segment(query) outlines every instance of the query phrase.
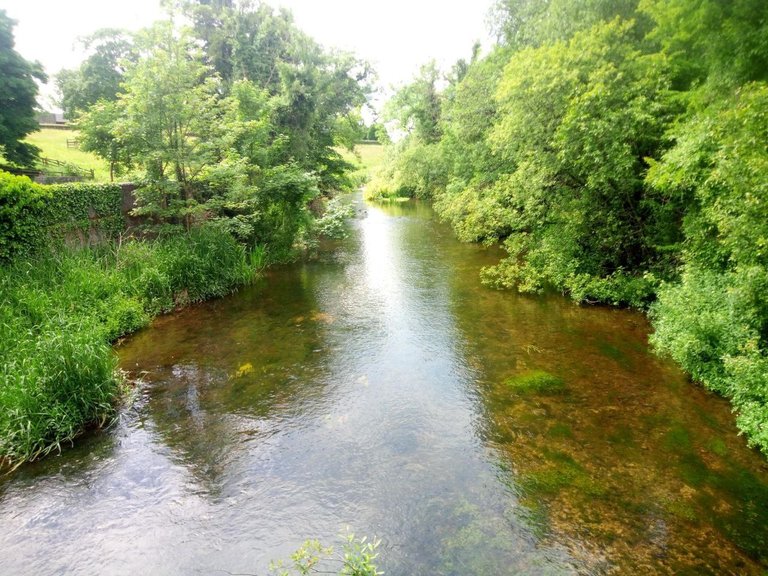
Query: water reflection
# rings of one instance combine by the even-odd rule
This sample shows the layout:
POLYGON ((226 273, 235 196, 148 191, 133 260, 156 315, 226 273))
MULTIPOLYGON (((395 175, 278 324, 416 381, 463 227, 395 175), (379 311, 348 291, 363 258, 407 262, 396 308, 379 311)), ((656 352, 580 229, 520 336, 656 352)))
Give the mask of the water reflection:
POLYGON ((120 349, 122 366, 142 382, 140 400, 111 431, 87 439, 61 456, 25 468, 0 486, 0 537, 7 573, 94 573, 208 574, 223 571, 264 574, 269 559, 285 557, 307 537, 331 542, 343 526, 383 538, 382 567, 391 575, 686 573, 759 574, 766 555, 768 476, 764 462, 735 436, 728 405, 687 384, 679 372, 647 353, 647 326, 641 316, 611 309, 577 307, 559 298, 524 298, 484 289, 478 283, 479 267, 498 258, 496 250, 459 244, 424 204, 368 207, 351 237, 318 261, 271 271, 261 285, 161 320, 120 349), (559 380, 563 387, 551 393, 514 388, 515 379, 536 372, 559 380))

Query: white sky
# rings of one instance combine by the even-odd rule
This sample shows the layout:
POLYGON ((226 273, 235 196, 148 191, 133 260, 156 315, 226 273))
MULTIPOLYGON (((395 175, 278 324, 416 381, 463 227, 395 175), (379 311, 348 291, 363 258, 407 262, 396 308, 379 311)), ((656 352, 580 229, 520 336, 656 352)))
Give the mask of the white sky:
MULTIPOLYGON (((469 57, 473 43, 478 40, 488 47, 486 16, 494 0, 269 0, 267 4, 284 6, 292 10, 297 26, 326 47, 335 47, 351 51, 372 63, 379 75, 380 84, 385 87, 406 82, 416 74, 421 65, 434 58, 444 70, 459 58, 469 57)), ((17 23, 15 28, 16 50, 27 59, 41 61, 50 77, 61 69, 76 67, 83 57, 75 50, 77 38, 104 27, 138 29, 164 16, 157 0, 0 0, 0 5, 17 23)))

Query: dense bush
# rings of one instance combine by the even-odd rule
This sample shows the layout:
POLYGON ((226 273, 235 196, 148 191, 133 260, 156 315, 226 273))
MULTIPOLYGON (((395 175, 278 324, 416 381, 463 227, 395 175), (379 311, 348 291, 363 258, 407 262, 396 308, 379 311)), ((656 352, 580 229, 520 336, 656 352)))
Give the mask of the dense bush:
POLYGON ((84 234, 93 233, 104 239, 114 238, 125 229, 125 219, 122 211, 123 194, 120 186, 116 184, 75 183, 69 183, 44 186, 50 196, 44 207, 42 215, 42 224, 49 234, 61 238, 63 234, 77 231, 84 234))
POLYGON ((66 234, 80 234, 86 240, 91 233, 103 239, 116 237, 125 227, 122 211, 122 194, 120 185, 72 183, 47 186, 37 184, 24 176, 16 176, 0 171, 0 261, 7 261, 16 256, 21 256, 44 248, 51 239, 63 240, 66 234))
POLYGON ((750 442, 768 452, 768 366, 765 359, 768 348, 768 226, 768 187, 765 176, 768 171, 768 85, 762 82, 745 84, 729 98, 717 101, 700 111, 678 129, 677 144, 650 173, 649 181, 664 194, 686 198, 690 204, 683 224, 687 240, 682 256, 686 268, 678 283, 665 285, 659 292, 659 300, 652 310, 656 331, 653 340, 658 348, 676 359, 698 382, 733 399, 739 426, 747 435, 750 442))
POLYGON ((52 195, 43 188, 33 183, 29 178, 22 176, 15 176, 0 170, 0 261, 6 261, 18 254, 27 253, 35 243, 40 233, 40 225, 43 209, 52 195))
POLYGON ((0 457, 15 461, 34 458, 51 450, 80 433, 89 424, 103 422, 112 412, 119 390, 115 356, 109 344, 121 336, 145 326, 153 315, 208 298, 223 295, 252 279, 259 263, 251 261, 243 247, 224 231, 208 226, 183 235, 143 242, 135 241, 88 250, 49 250, 32 259, 18 259, 0 269, 0 298, 4 303, 0 315, 0 457))

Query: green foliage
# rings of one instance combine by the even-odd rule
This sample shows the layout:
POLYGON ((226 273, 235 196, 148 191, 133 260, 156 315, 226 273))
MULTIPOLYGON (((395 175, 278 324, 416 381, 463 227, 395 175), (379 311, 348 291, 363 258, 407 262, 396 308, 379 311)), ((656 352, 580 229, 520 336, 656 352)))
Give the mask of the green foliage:
MULTIPOLYGON (((138 213, 167 219, 183 219, 189 228, 193 216, 202 212, 199 184, 206 169, 216 166, 221 159, 225 127, 224 116, 227 108, 219 105, 219 81, 202 62, 193 38, 183 34, 177 38, 171 23, 161 23, 137 36, 136 47, 144 53, 143 57, 126 70, 123 90, 115 105, 99 108, 100 119, 113 120, 109 135, 118 142, 123 151, 117 156, 109 142, 96 151, 104 158, 114 162, 117 157, 129 158, 142 168, 146 185, 137 191, 138 213)), ((87 119, 80 128, 89 143, 103 142, 104 138, 91 132, 101 129, 98 121, 87 119)))
POLYGON ((537 47, 570 38, 576 33, 587 29, 602 21, 606 21, 618 16, 624 19, 630 19, 634 14, 639 0, 497 0, 493 9, 493 18, 496 35, 502 43, 517 49, 528 47, 537 47))
POLYGON ((123 194, 120 186, 113 184, 92 184, 78 182, 45 186, 50 196, 46 203, 40 223, 42 230, 60 238, 73 231, 82 233, 86 240, 91 233, 100 239, 116 238, 125 228, 125 222, 122 210, 123 194))
POLYGON ((116 237, 124 228, 124 220, 122 212, 122 192, 118 185, 72 183, 46 186, 35 184, 25 177, 19 177, 0 171, 0 254, 0 261, 8 261, 14 257, 28 254, 44 248, 51 239, 61 241, 74 234, 87 243, 92 235, 100 240, 116 237))
POLYGON ((377 122, 373 122, 370 126, 366 127, 365 132, 364 139, 370 141, 375 141, 382 145, 392 143, 385 126, 381 123, 377 122))
POLYGON ((109 161, 111 174, 134 171, 140 184, 135 212, 160 229, 183 225, 188 229, 201 219, 214 219, 248 246, 269 245, 275 258, 288 258, 310 227, 311 215, 306 206, 321 190, 326 194, 352 186, 346 173, 355 168, 338 153, 337 146, 352 147, 363 132, 358 110, 365 100, 369 68, 348 54, 327 53, 294 26, 288 13, 275 13, 266 5, 199 4, 192 2, 183 5, 195 24, 194 31, 175 28, 171 22, 161 22, 135 36, 133 61, 125 63, 124 80, 116 101, 95 103, 79 121, 83 147, 109 161))
MULTIPOLYGON (((111 175, 129 174, 138 181, 136 215, 144 216, 158 238, 155 242, 132 241, 74 253, 61 247, 77 236, 77 245, 114 238, 124 230, 120 187, 72 185, 42 188, 26 179, 0 175, 0 259, 10 261, 0 275, 0 297, 11 304, 0 311, 0 359, 4 369, 0 390, 0 459, 19 461, 44 454, 76 436, 87 424, 103 422, 111 412, 118 384, 108 343, 145 325, 153 315, 226 293, 250 280, 264 262, 288 259, 313 229, 309 204, 316 196, 351 186, 345 173, 354 167, 339 154, 337 146, 352 147, 363 132, 359 112, 367 92, 368 66, 347 54, 329 53, 295 28, 288 13, 246 3, 236 8, 228 3, 188 3, 197 34, 164 21, 127 39, 121 32, 103 31, 86 40, 92 53, 79 69, 59 78, 68 110, 84 112, 79 119, 81 146, 109 162, 111 175), (45 245, 52 239, 59 244, 50 255, 45 245), (37 259, 19 258, 36 253, 37 259)), ((7 89, 25 106, 35 90, 24 92, 35 70, 12 50, 11 22, 0 10, 0 67, 11 66, 0 78, 0 104, 7 89)), ((346 210, 332 202, 316 229, 324 235, 340 235, 346 210)), ((20 161, 22 149, 1 139, 6 159, 20 161)), ((15 136, 0 122, 0 137, 15 136)), ((347 574, 366 574, 350 563, 347 574)), ((26 122, 21 110, 16 110, 21 126, 26 122)), ((355 549, 365 558, 366 548, 355 549)))
POLYGON ((499 0, 494 10, 499 45, 483 58, 457 62, 440 94, 428 91, 434 71, 397 94, 390 106, 403 129, 411 128, 368 191, 374 196, 420 195, 433 198, 436 211, 453 226, 460 240, 502 244, 510 256, 482 273, 486 284, 528 292, 556 289, 577 300, 646 307, 658 298, 651 311, 656 332, 652 339, 658 350, 673 357, 698 381, 733 400, 739 426, 751 443, 768 453, 768 391, 765 386, 768 351, 768 308, 764 296, 768 287, 768 192, 765 175, 768 171, 768 4, 759 0, 621 0, 499 0), (436 123, 431 131, 417 130, 418 120, 429 117, 436 123), (440 102, 439 114, 424 114, 435 96, 440 102))
POLYGON ((402 87, 387 104, 385 114, 388 118, 397 122, 401 130, 411 132, 421 141, 428 144, 437 142, 440 137, 440 100, 437 88, 439 74, 436 64, 433 62, 422 67, 419 74, 412 83, 402 87))
POLYGON ((368 541, 367 536, 357 540, 350 531, 344 537, 341 554, 335 555, 332 547, 323 547, 318 540, 308 540, 295 552, 291 556, 290 562, 287 566, 285 561, 271 562, 270 567, 270 572, 276 576, 306 575, 314 573, 336 574, 340 576, 378 576, 384 574, 376 568, 375 561, 378 556, 377 549, 381 540, 368 541), (339 567, 329 571, 334 564, 339 567), (322 567, 328 567, 328 570, 321 570, 322 567))
POLYGON ((112 414, 120 389, 115 356, 110 346, 111 342, 146 325, 152 316, 205 299, 224 295, 253 278, 256 271, 244 248, 225 232, 212 227, 204 227, 187 234, 145 242, 131 241, 101 248, 75 251, 64 249, 44 250, 34 259, 17 259, 0 269, 0 297, 5 304, 0 312, 0 458, 16 462, 32 459, 56 449, 82 432, 85 426, 104 423, 112 414))
POLYGON ((16 176, 0 171, 0 261, 6 261, 17 255, 27 253, 33 248, 40 231, 40 226, 45 205, 50 198, 50 194, 43 187, 33 183, 28 177, 16 176))
POLYGON ((68 118, 72 119, 100 101, 110 102, 116 100, 123 79, 125 62, 135 60, 136 56, 130 35, 125 31, 113 29, 101 29, 80 40, 82 47, 90 53, 77 69, 63 70, 56 75, 56 84, 61 96, 61 105, 68 118))
POLYGON ((39 149, 28 143, 23 142, 24 137, 38 128, 35 112, 37 90, 36 79, 44 83, 47 79, 39 63, 31 63, 23 59, 14 49, 13 27, 15 22, 8 17, 5 10, 0 10, 0 156, 4 156, 6 161, 24 166, 32 166, 38 155, 39 149))
POLYGON ((224 2, 213 4, 199 0, 186 3, 186 10, 195 24, 194 34, 204 44, 206 59, 222 79, 225 91, 243 79, 264 91, 274 102, 273 130, 282 141, 277 163, 296 163, 302 170, 314 172, 323 193, 349 186, 345 173, 352 167, 342 160, 334 147, 343 146, 349 150, 364 133, 359 111, 371 89, 370 82, 372 73, 368 65, 349 54, 326 51, 294 25, 291 13, 284 9, 276 11, 264 3, 242 3, 237 6, 224 2))
POLYGON ((348 233, 348 225, 347 221, 354 216, 354 207, 349 203, 338 197, 330 200, 325 203, 323 214, 315 223, 315 230, 320 236, 333 239, 341 239, 347 237, 348 233))
POLYGON ((55 450, 81 433, 84 425, 103 423, 112 412, 119 385, 115 372, 116 360, 108 345, 97 337, 74 327, 65 332, 53 328, 36 334, 5 335, 18 343, 9 353, 3 355, 0 392, 0 459, 15 461, 31 460, 55 450))
POLYGON ((378 172, 366 187, 366 196, 370 199, 401 198, 431 198, 437 189, 445 186, 446 172, 446 166, 438 144, 429 144, 417 139, 407 139, 395 149, 396 159, 378 172))
POLYGON ((734 0, 727 2, 716 0, 700 0, 694 3, 687 0, 641 0, 640 12, 650 17, 654 24, 648 36, 669 59, 673 69, 676 83, 685 90, 705 81, 728 85, 737 85, 744 82, 768 79, 768 5, 761 0, 734 0))
POLYGON ((652 311, 656 330, 652 340, 659 350, 668 354, 707 387, 732 398, 737 411, 737 424, 748 436, 750 443, 768 452, 768 394, 765 357, 768 346, 768 308, 764 296, 768 288, 768 227, 764 202, 768 195, 764 175, 768 165, 768 155, 764 143, 768 137, 768 86, 763 83, 751 83, 743 86, 728 99, 719 101, 694 115, 678 128, 677 145, 650 171, 649 180, 662 194, 685 199, 689 205, 683 224, 687 239, 682 256, 687 265, 679 283, 664 286, 652 311))
POLYGON ((101 101, 96 103, 89 108, 87 113, 80 117, 77 124, 79 128, 80 149, 86 152, 91 152, 109 163, 110 181, 113 181, 115 176, 125 172, 132 167, 132 151, 121 143, 115 129, 121 113, 119 106, 116 102, 101 101))

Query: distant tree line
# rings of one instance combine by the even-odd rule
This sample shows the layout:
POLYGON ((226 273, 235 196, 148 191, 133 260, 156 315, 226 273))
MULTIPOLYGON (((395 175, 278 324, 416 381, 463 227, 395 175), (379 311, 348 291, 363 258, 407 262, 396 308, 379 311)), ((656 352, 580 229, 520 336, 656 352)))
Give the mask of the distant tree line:
POLYGON ((452 224, 462 240, 503 244, 509 256, 483 273, 486 283, 532 293, 553 288, 581 301, 649 307, 655 328, 653 344, 679 362, 696 380, 733 400, 739 426, 751 443, 768 453, 768 221, 768 3, 762 0, 499 0, 492 15, 498 43, 487 54, 458 62, 446 76, 429 64, 413 82, 399 91, 388 105, 388 118, 406 132, 385 172, 371 186, 371 195, 401 195, 431 198, 439 214, 452 224))

